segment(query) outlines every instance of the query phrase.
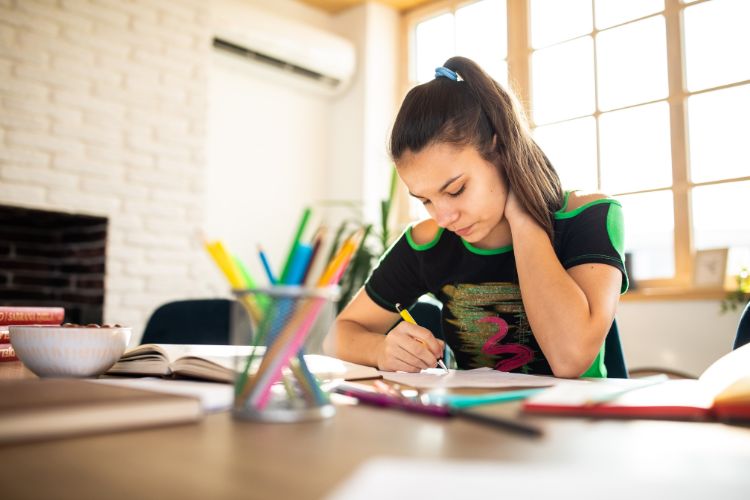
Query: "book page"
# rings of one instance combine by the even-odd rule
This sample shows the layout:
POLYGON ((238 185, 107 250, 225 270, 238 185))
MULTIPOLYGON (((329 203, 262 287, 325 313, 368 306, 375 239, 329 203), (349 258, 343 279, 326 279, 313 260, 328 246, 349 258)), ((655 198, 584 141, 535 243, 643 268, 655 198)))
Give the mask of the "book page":
MULTIPOLYGON (((172 371, 177 374, 232 383, 235 377, 235 373, 244 370, 248 350, 242 349, 240 354, 234 354, 230 356, 204 355, 197 356, 193 355, 180 358, 172 364, 172 371)), ((310 371, 319 379, 325 381, 339 379, 354 380, 380 377, 378 371, 374 368, 347 362, 329 356, 313 354, 306 354, 305 359, 310 371)), ((259 346, 257 355, 249 370, 250 374, 256 373, 261 362, 264 348, 259 346)), ((213 352, 221 353, 220 349, 213 352)))
MULTIPOLYGON (((248 372, 253 373, 257 371, 266 347, 222 345, 164 344, 144 344, 129 351, 107 372, 110 374, 179 375, 228 383, 234 382, 236 371, 244 370, 245 360, 254 351, 256 356, 248 372)), ((324 381, 337 379, 354 380, 380 377, 376 368, 351 363, 327 356, 314 354, 307 354, 305 359, 311 372, 324 381)))
MULTIPOLYGON (((254 348, 250 346, 180 344, 144 344, 128 350, 108 372, 110 374, 129 374, 162 375, 166 376, 194 365, 199 369, 199 373, 190 373, 189 376, 204 377, 207 373, 209 378, 222 381, 233 381, 232 373, 237 355, 245 358, 254 348)), ((265 347, 256 347, 257 354, 263 355, 265 347)))
POLYGON ((699 379, 702 385, 710 392, 716 395, 733 383, 742 378, 750 376, 750 344, 747 344, 734 350, 723 356, 709 366, 702 374, 699 379))
POLYGON ((154 344, 166 357, 170 363, 174 363, 178 359, 186 357, 194 357, 208 359, 214 359, 226 366, 226 361, 221 360, 231 360, 238 356, 248 356, 254 349, 257 354, 263 354, 265 348, 261 346, 257 347, 249 346, 221 345, 185 344, 154 344))
POLYGON ((543 387, 556 385, 560 380, 553 377, 518 374, 498 371, 485 367, 471 370, 451 370, 447 374, 443 369, 434 368, 423 370, 419 373, 391 372, 379 371, 383 378, 390 381, 423 389, 448 388, 500 388, 523 387, 543 387))

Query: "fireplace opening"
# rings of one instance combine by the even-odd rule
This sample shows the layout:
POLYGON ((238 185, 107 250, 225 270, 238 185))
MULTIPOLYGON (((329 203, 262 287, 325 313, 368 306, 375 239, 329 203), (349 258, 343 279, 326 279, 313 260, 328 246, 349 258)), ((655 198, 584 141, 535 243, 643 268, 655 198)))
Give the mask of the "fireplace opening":
POLYGON ((11 306, 53 306, 65 308, 65 322, 84 324, 103 322, 105 262, 108 218, 86 215, 73 214, 0 205, 0 305, 11 306))

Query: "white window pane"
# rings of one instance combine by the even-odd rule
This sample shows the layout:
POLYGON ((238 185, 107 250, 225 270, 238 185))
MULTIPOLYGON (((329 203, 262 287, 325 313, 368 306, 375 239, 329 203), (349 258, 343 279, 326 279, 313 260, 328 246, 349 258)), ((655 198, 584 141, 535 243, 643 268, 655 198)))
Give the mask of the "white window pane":
POLYGON ((508 64, 505 59, 508 54, 508 35, 504 0, 484 0, 456 10, 456 54, 469 58, 478 64, 493 78, 504 85, 508 85, 508 64))
POLYGON ((531 0, 530 9, 530 18, 532 47, 538 48, 590 33, 592 29, 592 23, 591 0, 531 0))
POLYGON ((594 111, 593 45, 591 37, 586 37, 536 51, 532 55, 532 96, 533 118, 537 125, 590 114, 594 111))
POLYGON ((750 253, 750 219, 747 215, 747 204, 750 199, 750 181, 695 187, 692 193, 692 213, 694 237, 694 246, 696 250, 716 248, 730 248, 728 267, 729 274, 736 274, 742 265, 746 266, 750 265, 747 258, 750 253))
POLYGON ((507 13, 505 0, 482 0, 456 10, 456 53, 474 60, 492 77, 501 84, 506 85, 508 81, 507 68, 507 13))
POLYGON ((636 19, 660 12, 664 10, 664 0, 595 0, 595 20, 597 29, 602 29, 636 19))
POLYGON ((748 128, 747 121, 750 114, 750 84, 737 87, 691 96, 688 100, 688 117, 691 178, 694 182, 699 182, 740 177, 750 175, 750 158, 748 154, 748 128))
POLYGON ((506 60, 501 60, 488 65, 480 63, 484 70, 488 72, 490 76, 503 86, 503 87, 510 90, 508 79, 508 65, 506 60))
POLYGON ((579 119, 573 120, 536 128, 534 132, 534 138, 545 153, 559 174, 564 189, 579 189, 587 191, 597 191, 596 125, 593 116, 579 119))
MULTIPOLYGON (((501 60, 507 58, 507 37, 506 4, 505 0, 482 0, 456 10, 455 16, 456 22, 456 39, 457 53, 480 62, 481 59, 494 59, 501 60)), ((486 68, 487 63, 479 63, 486 68)))
POLYGON ((668 93, 665 26, 663 15, 651 18, 601 32, 597 38, 597 66, 599 106, 602 111, 664 98, 668 93))
POLYGON ((449 58, 455 55, 454 19, 452 13, 447 13, 419 23, 416 27, 416 42, 415 58, 416 76, 418 84, 434 79, 435 68, 440 66, 449 58))
POLYGON ((600 118, 600 152, 602 176, 602 189, 606 192, 629 192, 670 186, 672 181, 669 112, 667 103, 660 102, 651 104, 602 114, 600 118))
POLYGON ((750 19, 750 3, 746 0, 714 0, 685 8, 684 13, 685 37, 685 51, 687 82, 688 89, 692 91, 720 85, 750 78, 750 57, 747 52, 750 47, 750 31, 747 26, 750 19))
POLYGON ((622 203, 625 220, 625 244, 626 252, 630 254, 630 263, 633 274, 630 278, 635 280, 669 278, 674 275, 674 235, 673 200, 671 191, 638 194, 616 197, 622 203))
POLYGON ((716 248, 730 248, 726 270, 729 275, 736 275, 744 268, 750 268, 750 220, 747 216, 747 202, 750 198, 750 181, 698 187, 694 188, 692 196, 692 202, 694 237, 694 246, 696 250, 716 248))

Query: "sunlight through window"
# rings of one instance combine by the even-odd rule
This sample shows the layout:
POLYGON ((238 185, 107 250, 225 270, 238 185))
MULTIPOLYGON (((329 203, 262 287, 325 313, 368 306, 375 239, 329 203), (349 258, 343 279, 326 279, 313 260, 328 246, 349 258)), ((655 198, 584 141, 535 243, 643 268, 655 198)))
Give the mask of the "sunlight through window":
POLYGON ((714 0, 685 8, 684 14, 685 36, 685 51, 687 86, 690 91, 694 91, 750 78, 750 57, 747 52, 750 45, 750 31, 747 24, 750 19, 750 3, 746 0, 714 0))

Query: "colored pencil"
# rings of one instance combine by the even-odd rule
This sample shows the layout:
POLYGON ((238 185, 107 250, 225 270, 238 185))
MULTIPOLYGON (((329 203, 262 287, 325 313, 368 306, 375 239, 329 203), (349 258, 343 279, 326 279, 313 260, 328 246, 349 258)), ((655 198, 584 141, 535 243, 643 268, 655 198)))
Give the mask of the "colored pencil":
MULTIPOLYGON (((221 241, 216 241, 212 243, 205 241, 205 247, 230 284, 233 289, 244 289, 255 284, 247 282, 247 278, 243 277, 242 273, 221 241)), ((238 300, 247 309, 249 313, 256 321, 261 321, 263 314, 261 309, 253 297, 243 296, 238 300)))
POLYGON ((315 259, 319 254, 325 232, 325 227, 321 226, 316 232, 313 238, 311 243, 312 247, 312 252, 306 269, 302 279, 302 283, 307 283, 311 271, 315 263, 315 259))
POLYGON ((384 391, 374 392, 349 384, 344 383, 337 386, 334 390, 339 393, 352 397, 365 404, 389 408, 400 409, 405 411, 439 417, 454 417, 463 418, 481 424, 531 437, 537 437, 543 434, 542 430, 537 427, 508 418, 434 404, 425 404, 405 398, 389 395, 384 391))
POLYGON ((296 248, 299 244, 303 233, 311 214, 311 209, 307 206, 304 210, 293 239, 286 259, 282 271, 280 278, 280 282, 287 283, 288 274, 296 248))
POLYGON ((270 284, 273 285, 277 284, 277 280, 272 270, 271 266, 263 249, 259 244, 257 247, 259 256, 263 267, 268 279, 270 284))

